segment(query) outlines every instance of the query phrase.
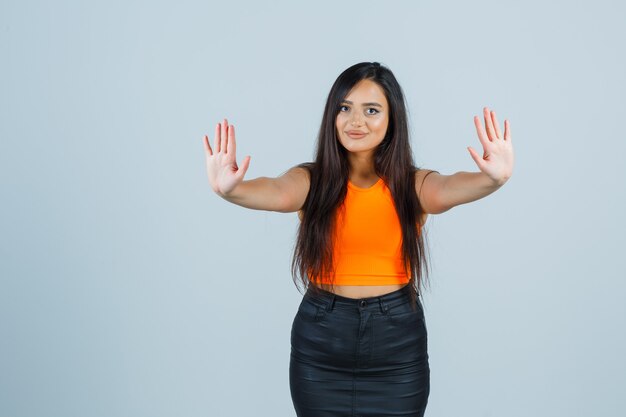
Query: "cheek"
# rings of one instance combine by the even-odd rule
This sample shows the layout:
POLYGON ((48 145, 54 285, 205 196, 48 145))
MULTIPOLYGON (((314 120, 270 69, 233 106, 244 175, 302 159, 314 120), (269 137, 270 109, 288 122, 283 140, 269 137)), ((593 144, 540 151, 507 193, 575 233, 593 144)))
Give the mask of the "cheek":
POLYGON ((339 115, 341 116, 337 116, 335 126, 335 127, 339 136, 344 129, 345 131, 346 126, 349 121, 347 117, 343 116, 339 115))
POLYGON ((338 137, 342 129, 342 122, 340 117, 337 117, 335 125, 336 135, 337 133, 338 137))
POLYGON ((386 120, 384 119, 378 119, 380 120, 376 120, 372 123, 372 127, 373 127, 377 130, 385 132, 387 130, 388 124, 386 120))

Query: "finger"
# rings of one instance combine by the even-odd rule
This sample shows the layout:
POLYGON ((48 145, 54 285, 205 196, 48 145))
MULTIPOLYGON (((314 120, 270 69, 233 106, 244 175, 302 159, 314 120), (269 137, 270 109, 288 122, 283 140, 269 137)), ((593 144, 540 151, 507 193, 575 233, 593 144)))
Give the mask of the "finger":
POLYGON ((214 144, 216 152, 219 153, 221 150, 221 141, 220 136, 221 138, 221 125, 222 124, 218 123, 216 125, 214 137, 214 144))
POLYGON ((237 173, 241 179, 244 177, 248 169, 250 162, 251 157, 248 155, 242 162, 241 166, 239 168, 237 173))
POLYGON ((478 116, 474 116, 474 119, 475 125, 479 139, 484 149, 486 150, 491 142, 489 140, 481 124, 480 119, 478 116))
POLYGON ((510 124, 506 118, 504 122, 505 124, 505 128, 504 139, 507 140, 511 140, 510 134, 511 136, 510 129, 510 124))
POLYGON ((230 150, 232 153, 236 158, 236 150, 235 133, 235 129, 234 125, 231 124, 229 127, 228 144, 227 146, 230 154, 230 150))
POLYGON ((497 119, 495 111, 491 111, 491 117, 493 125, 495 130, 496 138, 502 139, 503 138, 501 132, 497 119))
POLYGON ((213 154, 212 150, 210 146, 209 140, 207 135, 204 135, 203 140, 204 147, 207 154, 212 156, 213 154))
POLYGON ((493 127, 489 110, 486 106, 483 110, 485 122, 485 126, 490 142, 495 136, 495 132, 493 127))
POLYGON ((222 144, 224 151, 224 153, 228 153, 228 125, 229 127, 228 120, 225 119, 227 118, 224 118, 224 135, 222 138, 222 144))
POLYGON ((227 139, 228 123, 226 118, 224 118, 221 130, 221 151, 225 153, 227 152, 227 139))
POLYGON ((479 155, 473 148, 468 146, 467 148, 472 158, 482 171, 483 169, 483 160, 479 155))

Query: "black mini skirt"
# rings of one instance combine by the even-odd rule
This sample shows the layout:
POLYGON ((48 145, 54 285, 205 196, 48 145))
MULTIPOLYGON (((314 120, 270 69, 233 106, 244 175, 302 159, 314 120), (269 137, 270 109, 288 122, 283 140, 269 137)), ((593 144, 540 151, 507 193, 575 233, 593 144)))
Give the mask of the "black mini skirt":
POLYGON ((427 332, 422 304, 417 297, 416 305, 412 306, 409 291, 416 291, 412 286, 406 285, 400 289, 377 297, 356 299, 340 296, 320 289, 318 295, 309 289, 304 295, 292 324, 289 375, 291 397, 298 417, 355 417, 424 416, 430 389, 430 372, 427 349, 427 332))

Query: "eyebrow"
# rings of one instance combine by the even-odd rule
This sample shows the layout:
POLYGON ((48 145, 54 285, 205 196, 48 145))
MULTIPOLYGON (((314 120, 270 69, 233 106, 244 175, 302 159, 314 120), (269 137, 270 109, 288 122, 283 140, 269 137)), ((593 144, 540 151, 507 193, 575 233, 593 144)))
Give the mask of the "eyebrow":
MULTIPOLYGON (((368 106, 372 106, 383 107, 381 104, 374 102, 365 102, 367 103, 363 103, 363 105, 368 106)), ((343 99, 342 103, 354 104, 353 103, 352 101, 344 100, 343 99)))

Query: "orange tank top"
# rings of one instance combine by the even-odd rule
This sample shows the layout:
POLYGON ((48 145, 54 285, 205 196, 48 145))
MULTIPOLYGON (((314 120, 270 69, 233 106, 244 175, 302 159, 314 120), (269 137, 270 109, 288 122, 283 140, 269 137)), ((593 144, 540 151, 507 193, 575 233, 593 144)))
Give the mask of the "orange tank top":
MULTIPOLYGON (((371 188, 360 188, 348 181, 347 193, 343 204, 339 207, 336 225, 333 234, 334 238, 335 285, 388 285, 409 283, 403 267, 402 246, 402 234, 400 224, 391 193, 381 177, 371 188)), ((326 284, 330 282, 327 276, 320 281, 326 284)), ((319 284, 320 280, 312 280, 319 284)), ((422 230, 418 228, 418 233, 422 230)))

